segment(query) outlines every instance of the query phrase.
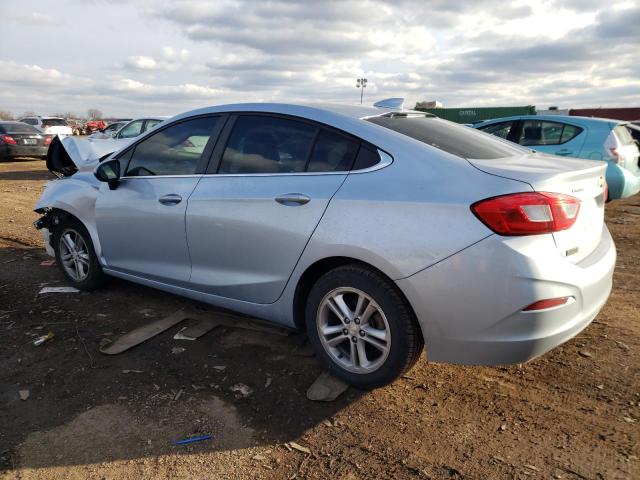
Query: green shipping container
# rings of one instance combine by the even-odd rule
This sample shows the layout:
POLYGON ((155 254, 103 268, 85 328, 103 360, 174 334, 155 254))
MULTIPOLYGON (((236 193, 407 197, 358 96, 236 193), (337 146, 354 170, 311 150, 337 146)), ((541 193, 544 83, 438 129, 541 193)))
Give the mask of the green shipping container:
POLYGON ((418 108, 417 110, 426 112, 450 121, 462 124, 471 124, 490 119, 520 115, 532 115, 536 113, 535 106, 531 105, 527 106, 501 107, 459 108, 438 108, 426 109, 418 108))

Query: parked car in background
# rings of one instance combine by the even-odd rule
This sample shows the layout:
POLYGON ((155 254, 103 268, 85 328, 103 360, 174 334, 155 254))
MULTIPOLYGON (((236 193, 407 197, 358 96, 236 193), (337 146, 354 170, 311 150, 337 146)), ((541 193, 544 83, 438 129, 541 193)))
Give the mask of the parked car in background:
POLYGON ((109 139, 113 138, 116 134, 122 127, 128 123, 127 121, 119 121, 111 123, 102 130, 92 133, 88 138, 103 139, 109 139))
POLYGON ((335 374, 359 388, 373 388, 391 382, 418 361, 425 342, 430 361, 470 364, 518 363, 534 358, 573 337, 590 323, 610 296, 616 249, 604 221, 605 163, 544 155, 424 113, 361 106, 265 104, 226 105, 200 109, 172 118, 111 153, 92 151, 87 147, 118 147, 107 142, 88 142, 71 138, 53 140, 46 166, 62 179, 49 182, 35 208, 47 252, 55 256, 62 275, 72 285, 83 290, 96 289, 108 274, 306 331, 319 359, 335 374))
POLYGON ((117 131, 113 138, 117 140, 126 139, 131 139, 136 137, 169 118, 168 116, 156 116, 154 117, 147 117, 135 119, 124 125, 121 129, 117 131))
POLYGON ((63 137, 73 135, 73 131, 64 118, 56 117, 49 117, 36 116, 32 117, 26 117, 19 120, 21 122, 31 125, 43 133, 50 135, 56 135, 63 137))
POLYGON ((610 200, 624 198, 640 192, 640 171, 638 147, 631 136, 627 127, 628 123, 609 119, 556 115, 527 115, 495 119, 478 123, 473 126, 482 131, 519 144, 538 151, 557 155, 596 160, 604 160, 608 162, 606 177, 610 200))
POLYGON ((89 135, 95 132, 100 131, 106 128, 106 123, 102 120, 90 120, 85 123, 84 129, 84 133, 85 135, 89 135))
POLYGON ((4 161, 12 159, 16 157, 31 157, 46 158, 47 151, 52 139, 52 135, 42 134, 39 130, 32 126, 21 122, 13 121, 0 121, 0 161, 4 161))

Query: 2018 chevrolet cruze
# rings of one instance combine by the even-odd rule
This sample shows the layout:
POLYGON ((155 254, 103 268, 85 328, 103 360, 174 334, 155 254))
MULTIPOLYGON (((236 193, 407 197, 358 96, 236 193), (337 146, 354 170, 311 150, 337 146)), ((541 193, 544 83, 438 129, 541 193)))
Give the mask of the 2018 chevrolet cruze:
POLYGON ((84 290, 96 289, 108 274, 307 331, 317 355, 333 373, 355 386, 370 389, 390 382, 416 362, 425 343, 429 360, 467 364, 501 364, 527 361, 576 335, 595 317, 609 296, 616 253, 613 241, 603 221, 605 196, 605 163, 548 156, 424 113, 367 107, 272 104, 233 104, 195 110, 172 118, 114 153, 94 152, 74 139, 54 140, 47 165, 62 178, 49 183, 36 206, 47 247, 70 284, 84 290))

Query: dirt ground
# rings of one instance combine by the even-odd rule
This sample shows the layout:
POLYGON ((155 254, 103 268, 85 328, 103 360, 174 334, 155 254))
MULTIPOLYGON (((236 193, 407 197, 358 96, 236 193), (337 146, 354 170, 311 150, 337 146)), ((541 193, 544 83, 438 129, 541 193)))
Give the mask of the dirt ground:
POLYGON ((182 308, 206 308, 188 300, 115 279, 104 289, 91 293, 38 294, 40 287, 65 285, 56 267, 40 264, 47 259, 38 232, 30 225, 38 217, 31 210, 49 175, 41 161, 0 163, 0 479, 277 478, 429 478, 478 479, 499 478, 640 479, 640 197, 608 204, 606 217, 619 251, 614 290, 608 303, 592 325, 576 338, 532 363, 505 368, 463 367, 420 362, 409 374, 387 387, 367 393, 351 389, 333 403, 315 403, 306 399, 305 391, 321 371, 315 359, 307 354, 302 335, 279 336, 220 327, 194 342, 173 340, 174 328, 121 355, 107 356, 98 352, 101 342, 182 308), (212 439, 187 446, 172 445, 177 439, 208 434, 212 439), (31 341, 51 330, 56 338, 36 348, 31 341), (230 389, 240 382, 254 391, 245 399, 230 389))

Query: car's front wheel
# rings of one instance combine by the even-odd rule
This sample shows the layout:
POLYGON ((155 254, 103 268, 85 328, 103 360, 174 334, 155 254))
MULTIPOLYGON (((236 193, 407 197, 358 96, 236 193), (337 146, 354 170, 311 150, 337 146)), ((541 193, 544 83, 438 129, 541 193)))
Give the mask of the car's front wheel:
POLYGON ((392 282, 376 271, 359 265, 346 265, 327 272, 313 286, 307 300, 306 315, 307 333, 317 355, 331 372, 351 385, 364 389, 376 388, 391 382, 409 369, 419 358, 423 345, 421 333, 410 307, 392 282))
POLYGON ((105 277, 94 250, 90 235, 84 226, 75 219, 67 219, 56 227, 53 237, 53 245, 58 266, 69 284, 78 289, 88 291, 98 288, 104 284, 105 277))

